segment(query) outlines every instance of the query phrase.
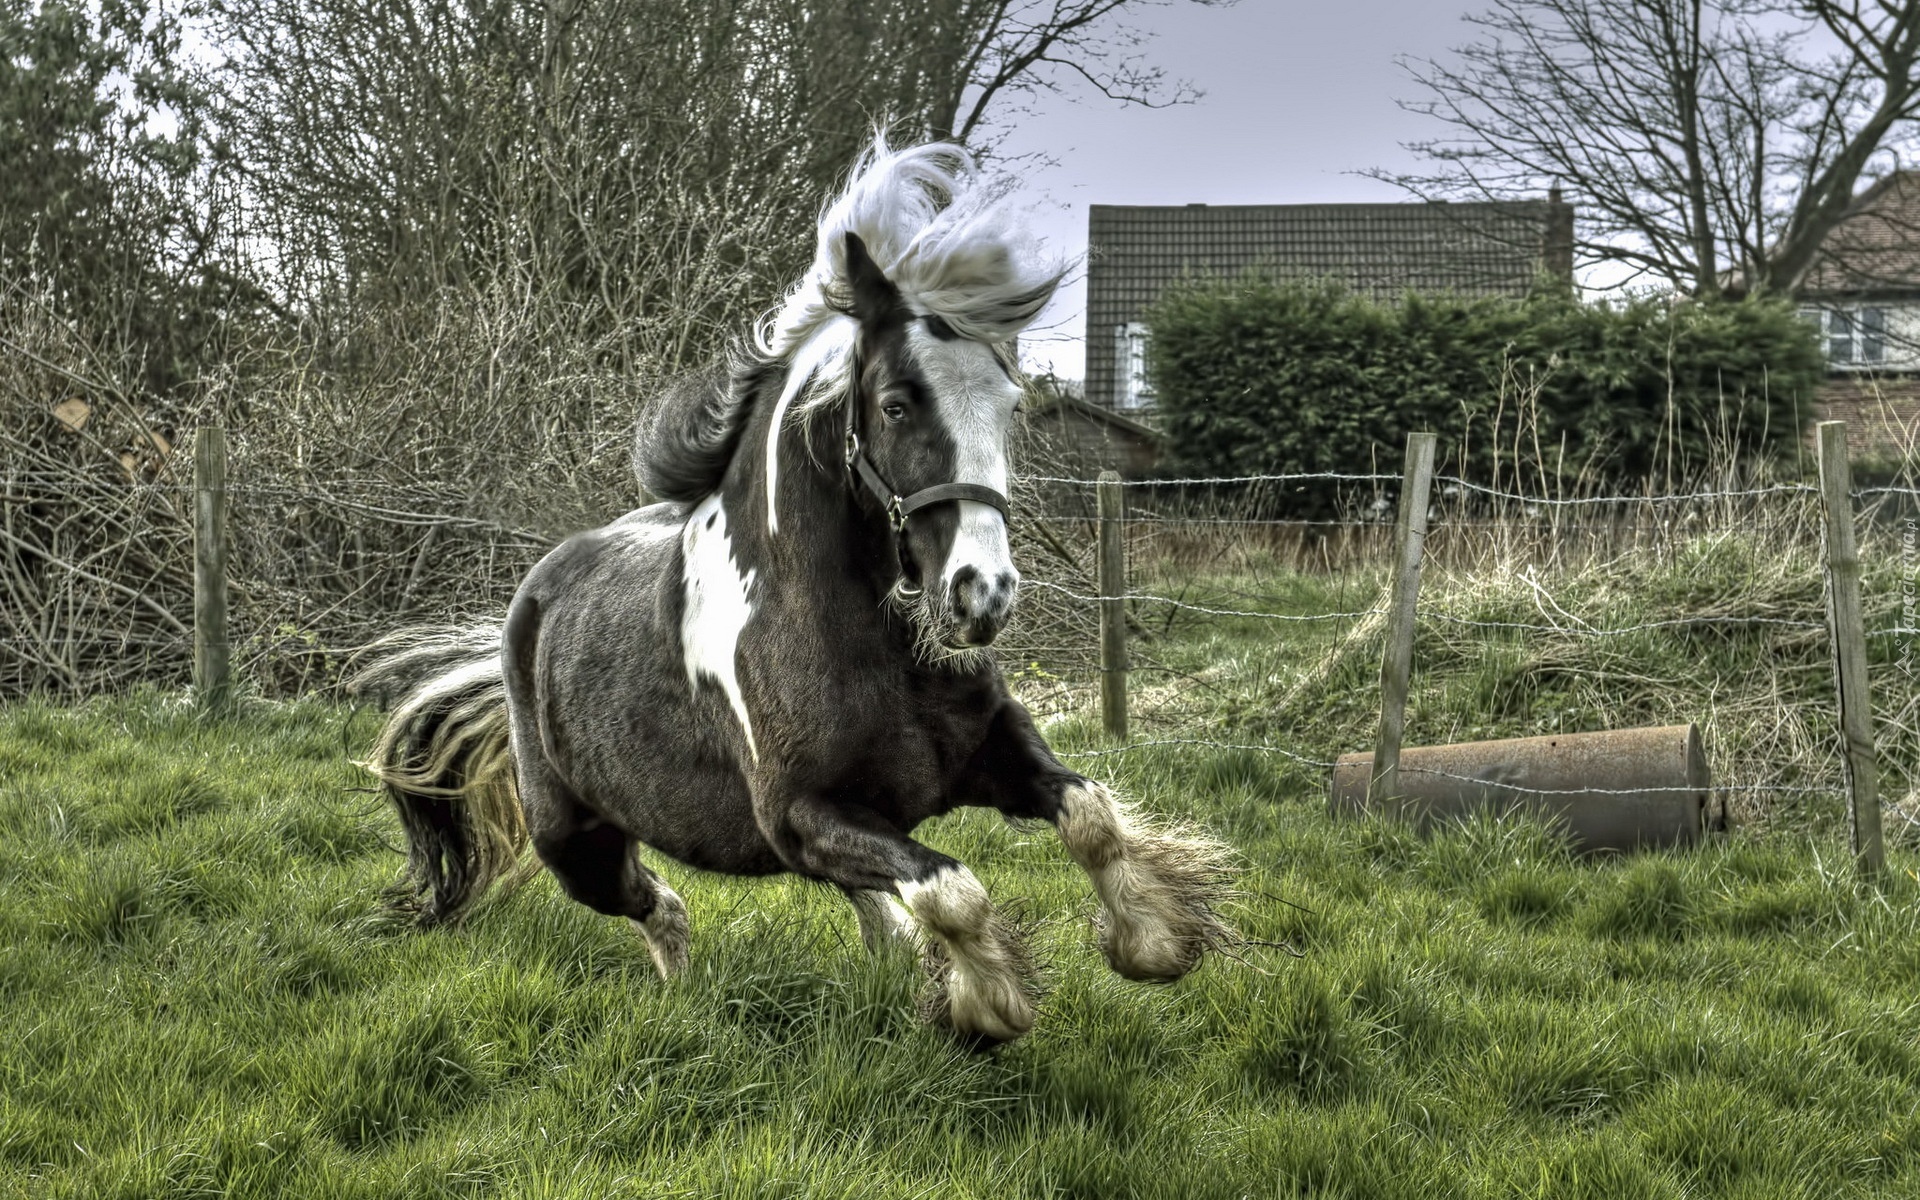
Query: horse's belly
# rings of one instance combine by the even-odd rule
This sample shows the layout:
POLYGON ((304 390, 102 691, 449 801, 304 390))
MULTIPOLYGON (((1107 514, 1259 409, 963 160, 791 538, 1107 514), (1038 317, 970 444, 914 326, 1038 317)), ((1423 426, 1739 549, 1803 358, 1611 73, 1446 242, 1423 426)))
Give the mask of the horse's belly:
POLYGON ((737 776, 730 780, 718 774, 685 778, 670 794, 659 794, 634 803, 615 805, 626 818, 625 827, 638 841, 688 866, 735 875, 763 875, 779 873, 787 869, 761 834, 753 818, 747 790, 737 776))
POLYGON ((750 875, 775 873, 784 869, 758 829, 745 780, 686 727, 647 721, 643 709, 627 735, 604 740, 576 758, 570 780, 582 802, 642 843, 687 865, 726 873, 750 875))
POLYGON ((729 746, 712 735, 711 724, 718 714, 701 713, 703 697, 679 704, 657 696, 658 703, 636 705, 620 735, 607 737, 582 758, 574 783, 583 801, 642 843, 687 865, 726 873, 750 875, 775 873, 784 869, 758 829, 745 780, 729 760, 729 746))

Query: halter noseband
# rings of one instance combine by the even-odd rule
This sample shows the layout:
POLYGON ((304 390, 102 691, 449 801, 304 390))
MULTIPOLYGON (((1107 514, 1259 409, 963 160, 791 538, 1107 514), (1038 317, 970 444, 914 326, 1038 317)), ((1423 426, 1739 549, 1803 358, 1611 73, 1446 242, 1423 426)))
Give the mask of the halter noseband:
POLYGON ((845 463, 882 506, 894 533, 903 534, 909 518, 918 511, 933 504, 949 501, 972 500, 989 505, 1001 513, 1003 520, 1008 519, 1008 500, 999 492, 984 485, 960 482, 937 484, 903 497, 887 484, 867 455, 856 426, 860 398, 856 389, 849 389, 846 400, 845 463))

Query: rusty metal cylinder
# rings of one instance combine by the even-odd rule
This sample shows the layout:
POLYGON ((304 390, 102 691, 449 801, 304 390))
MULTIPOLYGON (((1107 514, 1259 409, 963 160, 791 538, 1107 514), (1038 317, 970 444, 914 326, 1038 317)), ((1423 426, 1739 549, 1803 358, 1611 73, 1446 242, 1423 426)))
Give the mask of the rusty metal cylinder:
MULTIPOLYGON (((1592 852, 1691 845, 1725 820, 1709 816, 1710 777, 1697 726, 1682 725, 1409 748, 1401 750, 1397 811, 1421 830, 1486 811, 1498 816, 1522 811, 1562 828, 1578 850, 1592 852)), ((1338 758, 1331 777, 1330 812, 1337 818, 1365 814, 1373 754, 1356 752, 1338 758)))

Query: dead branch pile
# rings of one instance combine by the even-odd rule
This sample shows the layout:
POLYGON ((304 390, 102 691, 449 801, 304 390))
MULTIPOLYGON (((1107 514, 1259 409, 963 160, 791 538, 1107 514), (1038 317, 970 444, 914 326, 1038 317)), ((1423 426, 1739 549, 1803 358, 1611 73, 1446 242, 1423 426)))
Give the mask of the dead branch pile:
POLYGON ((274 695, 330 684, 345 652, 403 621, 500 606, 527 567, 560 537, 630 508, 638 494, 626 464, 629 422, 658 371, 599 345, 536 336, 508 300, 499 309, 440 310, 399 337, 356 329, 352 357, 312 345, 299 350, 255 350, 207 386, 192 408, 156 411, 135 406, 117 365, 88 355, 85 341, 21 303, 0 316, 7 352, 0 356, 0 595, 0 694, 82 694, 148 682, 177 687, 189 678, 192 577, 190 430, 214 420, 228 428, 233 656, 243 676, 274 695))
MULTIPOLYGON (((439 309, 404 331, 355 330, 340 340, 353 354, 258 349, 206 388, 208 399, 192 409, 156 410, 136 406, 119 370, 27 304, 0 315, 0 495, 0 695, 100 693, 144 683, 180 687, 192 677, 192 428, 212 420, 227 427, 232 653, 239 677, 271 696, 330 687, 353 649, 401 625, 458 613, 498 613, 527 569, 566 534, 604 523, 641 499, 627 462, 632 423, 665 371, 619 347, 528 335, 532 316, 505 298, 495 308, 439 309)), ((1031 588, 1002 653, 1009 670, 1090 679, 1097 637, 1092 607, 1031 588)), ((1015 487, 1015 555, 1029 578, 1054 581, 1082 596, 1095 590, 1086 534, 1034 520, 1047 499, 1025 483, 1015 487)), ((1047 448, 1028 440, 1020 455, 1037 463, 1047 448)))

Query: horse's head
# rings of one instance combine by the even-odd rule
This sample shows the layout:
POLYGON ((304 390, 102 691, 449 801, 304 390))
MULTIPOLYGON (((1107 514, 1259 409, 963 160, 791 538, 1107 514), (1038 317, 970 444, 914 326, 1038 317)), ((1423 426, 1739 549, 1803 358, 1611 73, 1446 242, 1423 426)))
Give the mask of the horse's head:
POLYGON ((1005 511, 1008 430, 1021 393, 1003 349, 960 336, 938 316, 916 313, 873 260, 859 237, 848 233, 845 242, 852 315, 859 324, 848 403, 849 464, 855 468, 863 504, 884 511, 896 534, 900 574, 894 597, 915 607, 919 619, 947 648, 984 647, 996 638, 1011 614, 1019 578, 1011 559, 1005 511))

